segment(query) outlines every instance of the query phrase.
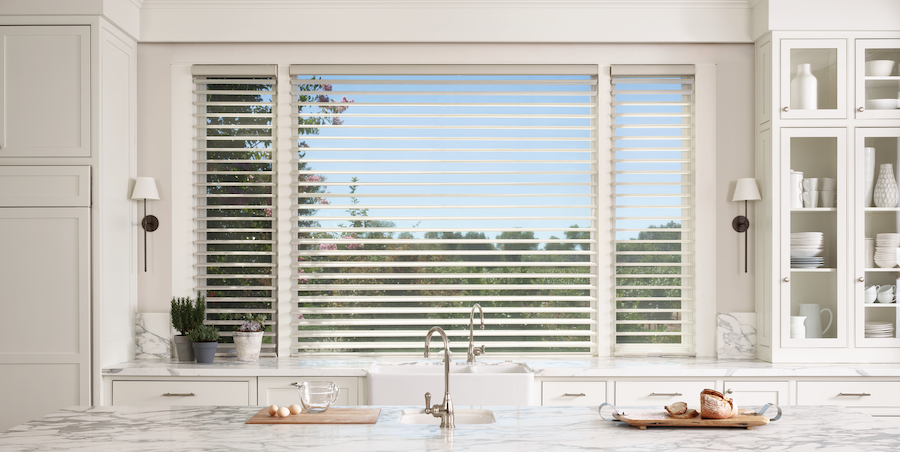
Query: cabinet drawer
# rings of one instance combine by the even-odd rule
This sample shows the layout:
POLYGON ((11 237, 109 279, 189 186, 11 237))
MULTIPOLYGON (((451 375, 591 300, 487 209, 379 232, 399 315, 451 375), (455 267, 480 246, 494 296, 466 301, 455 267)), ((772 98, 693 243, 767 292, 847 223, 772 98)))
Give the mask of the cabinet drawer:
POLYGON ((598 406, 606 401, 606 382, 548 382, 546 381, 542 383, 542 406, 598 406))
POLYGON ((882 407, 889 406, 900 407, 900 382, 876 382, 854 381, 830 382, 810 382, 798 381, 797 386, 798 405, 834 405, 868 407, 882 407))
POLYGON ((726 396, 732 398, 737 406, 741 408, 760 407, 768 403, 772 403, 783 407, 789 405, 789 385, 787 381, 779 382, 777 381, 767 382, 726 381, 724 385, 724 392, 726 396))
POLYGON ((230 405, 250 406, 250 384, 244 381, 113 381, 112 388, 112 405, 117 406, 131 405, 136 406, 230 405))
POLYGON ((699 408, 700 394, 702 390, 715 388, 715 381, 685 381, 681 382, 661 381, 616 381, 615 400, 615 406, 649 406, 661 408, 666 405, 679 401, 683 401, 693 408, 699 408))
POLYGON ((292 404, 300 404, 300 397, 297 389, 292 383, 307 381, 332 381, 340 387, 340 393, 334 406, 358 406, 358 382, 357 377, 323 377, 258 377, 258 400, 260 405, 269 405, 288 406, 292 404))

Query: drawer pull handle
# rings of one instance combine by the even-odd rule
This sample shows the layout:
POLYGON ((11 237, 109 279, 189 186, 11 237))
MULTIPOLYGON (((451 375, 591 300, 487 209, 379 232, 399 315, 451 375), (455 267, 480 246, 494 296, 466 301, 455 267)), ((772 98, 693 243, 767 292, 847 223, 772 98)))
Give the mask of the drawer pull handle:
POLYGON ((652 393, 651 392, 650 396, 682 396, 682 393, 654 393, 656 392, 652 393))
POLYGON ((564 397, 584 397, 587 395, 584 393, 572 394, 568 393, 564 393, 563 396, 564 397))
POLYGON ((871 396, 871 394, 867 393, 839 393, 838 395, 839 397, 843 396, 860 397, 871 396))
POLYGON ((191 397, 196 395, 193 393, 164 393, 163 396, 166 397, 191 397))

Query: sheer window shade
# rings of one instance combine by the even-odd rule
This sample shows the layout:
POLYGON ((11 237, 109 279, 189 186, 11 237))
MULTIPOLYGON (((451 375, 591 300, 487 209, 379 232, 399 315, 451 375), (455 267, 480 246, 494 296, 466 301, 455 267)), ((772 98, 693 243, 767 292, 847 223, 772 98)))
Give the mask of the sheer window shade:
POLYGON ((596 352, 596 208, 596 66, 292 66, 295 136, 294 266, 293 353, 421 353, 425 332, 436 325, 446 329, 455 352, 466 350, 470 312, 474 302, 484 307, 485 329, 475 329, 476 345, 485 344, 489 352, 596 352))
POLYGON ((276 80, 274 66, 194 66, 195 144, 194 150, 195 224, 195 289, 207 297, 206 323, 214 325, 221 331, 219 353, 226 353, 233 345, 232 336, 247 314, 264 313, 267 318, 262 355, 275 355, 276 281, 274 230, 277 213, 273 209, 275 196, 273 166, 275 156, 274 125, 276 80))
POLYGON ((612 66, 612 133, 614 205, 615 327, 615 354, 631 354, 695 354, 694 321, 695 302, 694 293, 694 209, 695 205, 694 174, 693 66, 612 66))

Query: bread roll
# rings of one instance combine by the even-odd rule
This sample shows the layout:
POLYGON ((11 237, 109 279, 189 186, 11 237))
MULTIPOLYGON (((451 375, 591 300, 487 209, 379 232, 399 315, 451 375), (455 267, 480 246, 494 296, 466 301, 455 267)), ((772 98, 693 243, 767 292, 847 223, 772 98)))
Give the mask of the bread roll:
POLYGON ((732 399, 726 397, 721 393, 715 390, 710 389, 706 389, 701 392, 700 400, 701 404, 700 412, 701 418, 714 419, 725 419, 733 417, 737 414, 738 410, 732 399))
POLYGON ((694 417, 698 415, 697 411, 693 409, 688 409, 688 405, 683 402, 676 402, 671 405, 665 406, 666 411, 667 411, 670 417, 681 419, 694 417))

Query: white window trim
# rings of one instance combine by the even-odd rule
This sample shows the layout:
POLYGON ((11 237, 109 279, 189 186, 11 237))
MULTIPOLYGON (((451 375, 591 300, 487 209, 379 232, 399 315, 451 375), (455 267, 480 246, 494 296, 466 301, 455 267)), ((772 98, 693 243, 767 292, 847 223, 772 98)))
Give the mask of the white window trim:
MULTIPOLYGON (((697 308, 696 319, 696 357, 713 357, 716 353, 716 182, 716 65, 712 63, 696 63, 696 84, 695 117, 698 125, 696 138, 697 210, 697 237, 705 238, 696 242, 697 308)), ((194 135, 191 98, 193 89, 192 64, 171 64, 171 212, 172 294, 189 294, 193 287, 193 243, 192 151, 194 135)), ((279 89, 278 96, 279 107, 277 128, 279 175, 286 175, 282 165, 291 165, 280 156, 290 143, 290 112, 281 109, 290 107, 290 93, 279 89)), ((279 286, 279 337, 290 337, 290 308, 289 284, 279 286)), ((598 325, 610 325, 609 335, 598 335, 598 357, 611 356, 614 340, 610 309, 598 310, 598 325)), ((611 166, 606 154, 598 152, 598 174, 600 187, 609 187, 611 166)), ((611 266, 600 262, 598 273, 598 290, 611 295, 611 266)), ((611 217, 609 197, 599 196, 598 202, 597 224, 610 224, 611 217)), ((290 240, 282 240, 289 230, 279 219, 279 259, 289 259, 290 240)), ((609 118, 609 93, 600 89, 597 102, 599 118, 609 118)), ((599 63, 599 86, 608 86, 610 62, 599 63)), ((597 123, 599 142, 609 142, 609 123, 597 123)), ((289 80, 289 72, 290 62, 278 62, 278 75, 281 80, 289 80)), ((598 257, 611 256, 611 244, 601 240, 598 244, 598 257)), ((278 346, 279 357, 290 356, 290 343, 283 341, 278 346)), ((282 271, 290 271, 289 266, 279 265, 279 278, 282 271)), ((161 176, 161 191, 167 190, 161 176)), ((278 196, 279 200, 288 200, 290 196, 278 196)), ((282 184, 290 191, 289 184, 282 184)), ((279 195, 285 194, 279 188, 279 195)))

